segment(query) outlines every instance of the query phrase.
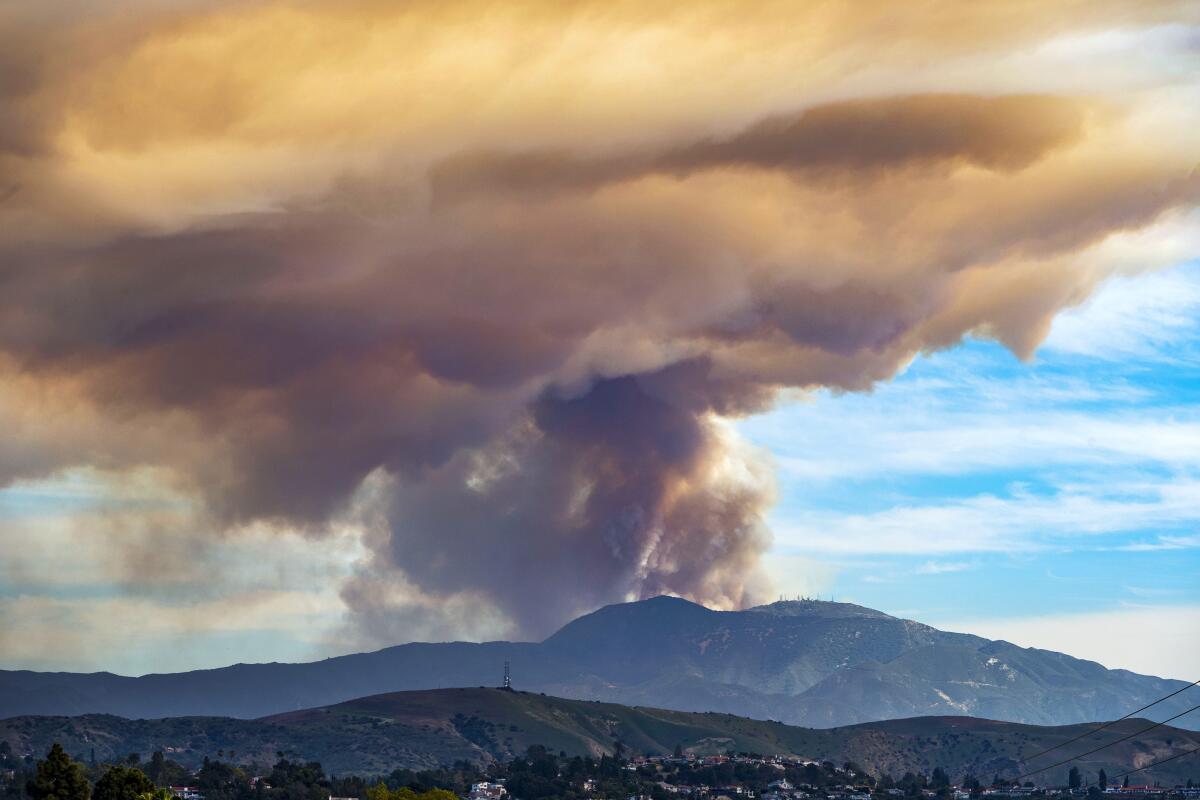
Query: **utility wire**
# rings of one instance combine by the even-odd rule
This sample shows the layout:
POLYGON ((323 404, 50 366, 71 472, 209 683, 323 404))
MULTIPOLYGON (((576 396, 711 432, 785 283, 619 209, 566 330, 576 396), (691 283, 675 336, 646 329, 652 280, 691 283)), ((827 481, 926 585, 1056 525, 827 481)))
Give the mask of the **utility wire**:
POLYGON ((1026 777, 1044 772, 1082 758, 1119 743, 1140 735, 1163 725, 1200 708, 1199 704, 1165 720, 1153 724, 1138 731, 1080 754, 1040 769, 1024 773, 1013 780, 1019 781, 1026 777))
POLYGON ((1101 731, 1169 699, 1199 684, 1200 679, 1119 718, 1103 724, 1068 740, 1028 757, 1025 761, 1029 761, 1078 741, 1101 731))
POLYGON ((1193 754, 1200 751, 1200 745, 1189 750, 1164 758, 1155 761, 1142 767, 1113 776, 1113 779, 1121 778, 1185 756, 1193 754))

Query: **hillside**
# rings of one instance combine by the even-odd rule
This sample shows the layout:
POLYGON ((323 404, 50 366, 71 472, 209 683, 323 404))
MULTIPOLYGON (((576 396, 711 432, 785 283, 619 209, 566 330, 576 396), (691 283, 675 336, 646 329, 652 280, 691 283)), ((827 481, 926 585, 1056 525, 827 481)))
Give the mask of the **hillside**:
MULTIPOLYGON (((1013 775, 1025 767, 1025 757, 1078 735, 1086 726, 1047 728, 960 717, 927 717, 820 730, 712 713, 691 713, 566 699, 495 689, 448 689, 387 694, 255 720, 204 717, 136 721, 102 714, 79 717, 21 717, 0 721, 0 740, 8 742, 17 753, 43 753, 53 741, 61 741, 71 754, 95 753, 100 760, 163 749, 184 765, 195 766, 206 756, 235 752, 238 762, 271 763, 279 750, 296 758, 318 760, 334 773, 384 773, 398 767, 429 767, 462 759, 478 762, 508 758, 536 744, 573 755, 610 753, 618 739, 633 753, 670 753, 677 744, 696 754, 736 751, 795 755, 838 763, 852 760, 874 773, 930 772, 937 765, 952 774, 1013 775)), ((1200 734, 1164 727, 1077 763, 1086 773, 1105 769, 1111 774, 1200 744, 1200 734)), ((1200 775, 1195 759, 1178 759, 1147 775, 1171 783, 1200 775)), ((1145 720, 1130 720, 1096 736, 1095 744, 1111 741, 1146 726, 1145 720)), ((1090 738, 1071 748, 1077 752, 1092 742, 1090 738)), ((1062 781, 1063 775, 1050 773, 1045 780, 1062 781)), ((1059 759, 1051 756, 1036 765, 1047 765, 1059 759)))
MULTIPOLYGON (((128 717, 211 715, 252 718, 392 691, 497 684, 503 661, 511 660, 517 686, 558 696, 697 711, 718 711, 823 728, 892 718, 933 715, 964 715, 1043 725, 1059 725, 1116 717, 1183 686, 1184 682, 1134 674, 1056 653, 937 629, 851 604, 810 601, 778 603, 742 611, 719 612, 676 598, 660 597, 606 607, 569 623, 542 643, 417 643, 303 664, 241 664, 219 669, 137 677, 97 674, 0 672, 0 715, 110 713, 128 717)), ((1158 707, 1161 712, 1179 712, 1194 703, 1186 693, 1158 707)), ((1197 725, 1190 716, 1179 724, 1197 725)))

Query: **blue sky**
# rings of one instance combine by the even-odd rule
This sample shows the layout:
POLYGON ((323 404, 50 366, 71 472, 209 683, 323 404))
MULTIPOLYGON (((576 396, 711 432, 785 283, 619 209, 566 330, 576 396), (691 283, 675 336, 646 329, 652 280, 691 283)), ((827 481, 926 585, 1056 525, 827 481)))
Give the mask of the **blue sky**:
POLYGON ((1197 648, 1181 642, 1200 631, 1200 373, 1200 262, 1148 276, 1113 280, 1086 304, 1062 314, 1032 363, 1023 363, 993 341, 972 340, 957 348, 917 358, 901 376, 868 394, 820 393, 740 424, 743 435, 775 456, 780 499, 771 516, 777 576, 793 591, 852 601, 941 626, 997 635, 1025 644, 1067 650, 1111 664, 1184 677, 1200 672, 1197 648), (1121 641, 1141 643, 1140 648, 1112 646, 1121 641))

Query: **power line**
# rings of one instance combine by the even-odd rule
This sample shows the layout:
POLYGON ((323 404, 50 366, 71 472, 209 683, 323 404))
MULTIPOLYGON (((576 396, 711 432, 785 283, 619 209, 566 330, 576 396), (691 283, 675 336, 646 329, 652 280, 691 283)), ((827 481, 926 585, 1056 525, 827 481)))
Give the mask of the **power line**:
POLYGON ((1142 767, 1113 776, 1113 779, 1122 778, 1131 774, 1149 769, 1153 767, 1200 751, 1200 745, 1189 750, 1164 758, 1155 761, 1142 767))
POLYGON ((1026 777, 1044 772, 1082 758, 1119 743, 1140 735, 1163 725, 1200 708, 1199 704, 1163 721, 1155 723, 1141 730, 1100 746, 1091 750, 1040 769, 1024 773, 1013 780, 1019 781, 1026 777))
POLYGON ((1027 762, 1099 732, 1171 698, 1199 684, 1200 679, 1173 692, 1119 718, 1103 724, 1098 727, 1085 732, 1073 738, 1035 754, 1025 759, 1027 762))

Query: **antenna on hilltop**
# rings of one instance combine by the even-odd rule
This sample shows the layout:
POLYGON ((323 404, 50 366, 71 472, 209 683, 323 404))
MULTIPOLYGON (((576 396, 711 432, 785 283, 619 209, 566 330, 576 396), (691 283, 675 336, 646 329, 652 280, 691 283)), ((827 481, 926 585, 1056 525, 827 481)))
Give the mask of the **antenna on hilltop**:
POLYGON ((506 690, 511 690, 510 662, 507 660, 504 661, 504 671, 502 688, 506 690))

